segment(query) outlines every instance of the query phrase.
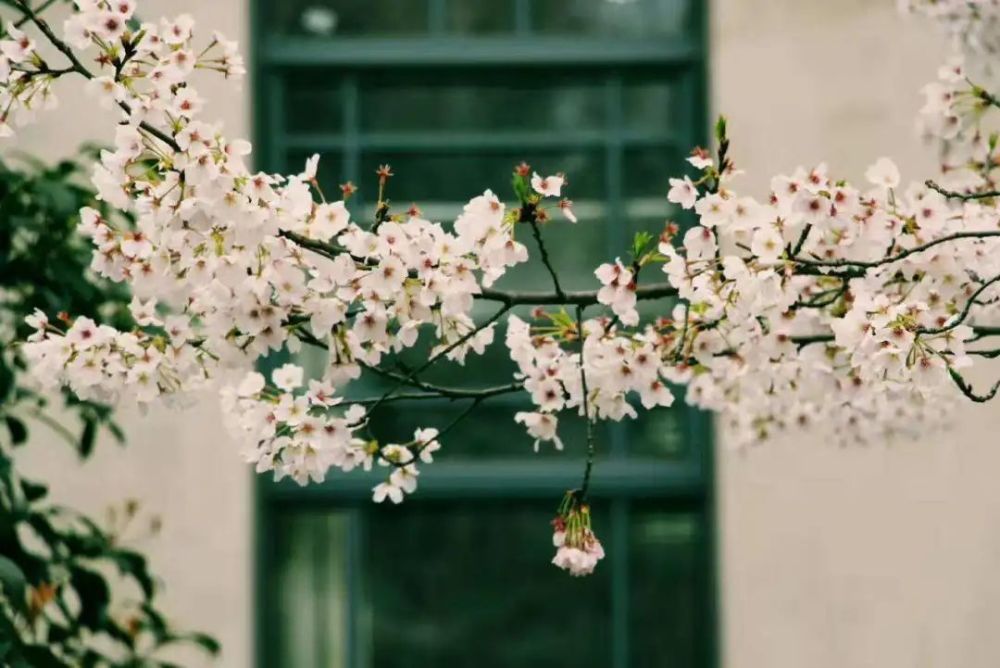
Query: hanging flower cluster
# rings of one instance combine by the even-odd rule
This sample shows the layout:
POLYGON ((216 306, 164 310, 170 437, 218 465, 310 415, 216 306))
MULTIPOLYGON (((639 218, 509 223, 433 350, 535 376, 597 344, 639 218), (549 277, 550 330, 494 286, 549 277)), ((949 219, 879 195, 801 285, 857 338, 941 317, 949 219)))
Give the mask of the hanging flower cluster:
POLYGON ((556 517, 552 522, 553 528, 553 545, 558 549, 551 563, 575 576, 582 576, 591 574, 600 560, 604 558, 605 554, 602 544, 591 529, 591 518, 589 505, 580 501, 575 491, 569 491, 564 497, 556 517))
POLYGON ((385 469, 372 498, 398 503, 417 486, 420 464, 430 463, 449 426, 420 428, 407 443, 381 443, 375 411, 390 402, 439 396, 477 404, 504 393, 525 392, 534 408, 512 416, 534 440, 561 448, 559 416, 576 413, 587 422, 587 465, 582 487, 566 498, 556 523, 556 564, 576 574, 589 573, 604 553, 591 528, 586 498, 594 456, 593 421, 635 418, 639 410, 671 405, 678 386, 689 404, 718 411, 739 444, 755 443, 788 426, 813 428, 836 440, 854 442, 925 430, 961 396, 984 402, 999 390, 978 393, 963 375, 976 359, 1000 354, 987 344, 1000 330, 990 324, 1000 297, 1000 194, 991 190, 997 140, 979 131, 981 116, 1000 102, 965 78, 959 63, 949 64, 926 90, 925 126, 957 147, 947 187, 931 182, 902 185, 897 167, 883 157, 867 171, 864 184, 850 185, 822 165, 775 177, 763 200, 740 195, 724 119, 716 127, 716 151, 695 150, 689 160, 693 173, 670 180, 666 199, 691 213, 692 225, 666 224, 659 239, 639 233, 625 257, 596 267, 594 291, 566 292, 549 258, 542 231, 553 222, 548 203, 574 224, 565 175, 541 176, 522 163, 513 170, 513 205, 489 190, 472 198, 452 224, 426 220, 416 208, 394 213, 385 194, 394 175, 388 165, 380 167, 374 221, 353 221, 347 204, 355 185, 341 185, 341 199, 328 202, 316 179, 318 156, 308 160, 301 173, 283 176, 249 170, 250 145, 200 118, 203 101, 189 77, 201 69, 238 79, 245 68, 234 44, 218 34, 200 42, 190 17, 137 24, 132 1, 79 0, 60 37, 22 0, 11 0, 70 64, 55 70, 35 51, 35 42, 13 25, 0 43, 0 130, 6 134, 55 101, 51 88, 65 74, 83 75, 98 106, 117 111, 113 149, 103 152, 92 177, 103 201, 135 216, 135 226, 118 226, 90 208, 81 212, 80 231, 94 242, 94 271, 132 287, 134 328, 124 332, 71 316, 31 318, 36 332, 24 345, 40 383, 104 401, 178 399, 210 387, 220 392, 227 420, 256 468, 303 482, 322 480, 329 469, 385 469), (445 359, 460 364, 492 345, 499 322, 516 369, 510 385, 489 388, 445 387, 426 381, 424 372, 445 359), (550 291, 512 292, 494 289, 500 276, 528 260, 524 234, 533 234, 552 284, 550 291), (305 345, 326 349, 329 361, 321 377, 307 379, 301 366, 285 365, 266 378, 253 369, 268 354, 305 345), (357 397, 358 379, 373 374, 391 385, 377 397, 357 397), (420 341, 429 352, 416 368, 387 364, 420 341), (510 313, 517 306, 535 306, 527 320, 510 313), (496 307, 485 320, 476 306, 496 307), (93 71, 76 56, 84 49, 93 71))

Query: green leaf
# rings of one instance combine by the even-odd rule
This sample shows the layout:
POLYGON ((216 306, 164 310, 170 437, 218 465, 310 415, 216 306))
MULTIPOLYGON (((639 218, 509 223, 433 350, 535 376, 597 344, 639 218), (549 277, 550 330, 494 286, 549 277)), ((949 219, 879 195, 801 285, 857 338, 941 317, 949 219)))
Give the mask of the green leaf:
POLYGON ((640 257, 646 249, 649 244, 654 238, 652 234, 647 231, 640 231, 635 234, 633 241, 632 255, 636 260, 640 257))
POLYGON ((198 646, 208 653, 213 656, 217 655, 221 650, 221 644, 214 638, 206 634, 198 632, 190 632, 192 633, 170 634, 163 639, 163 644, 181 644, 190 643, 198 646))
POLYGON ((28 434, 27 428, 23 421, 13 416, 7 415, 4 419, 14 445, 20 445, 26 442, 28 434))
POLYGON ((59 659, 50 648, 37 645, 33 645, 22 648, 19 659, 24 663, 12 663, 12 666, 24 666, 27 668, 67 668, 68 664, 59 659))
POLYGON ((84 458, 89 457, 93 450, 96 438, 97 428, 97 421, 92 418, 86 418, 79 443, 79 454, 84 458))
POLYGON ((117 423, 113 421, 109 421, 106 425, 107 428, 115 438, 118 444, 125 444, 125 435, 123 430, 117 423))
POLYGON ((155 583, 149 571, 146 559, 142 554, 129 550, 118 550, 111 554, 110 558, 115 562, 122 574, 132 576, 140 586, 147 600, 153 597, 155 589, 155 583))
POLYGON ((186 639, 198 645, 207 652, 214 656, 219 654, 221 650, 220 644, 215 638, 203 633, 190 633, 185 636, 186 639))
POLYGON ((48 492, 48 488, 46 484, 32 482, 22 479, 21 484, 22 490, 29 503, 31 503, 39 500, 46 496, 48 492))
POLYGON ((522 203, 527 202, 531 195, 530 183, 527 177, 521 175, 515 171, 512 177, 512 185, 514 193, 518 200, 522 203))
MULTIPOLYGON (((0 403, 3 403, 14 387, 14 373, 12 369, 10 369, 4 361, 2 355, 0 355, 0 403)), ((2 353, 2 345, 0 345, 0 353, 2 353)))
POLYGON ((109 587, 103 576, 93 571, 77 566, 72 566, 70 572, 70 584, 76 592, 80 601, 79 623, 93 630, 99 629, 105 619, 110 597, 109 587))
POLYGON ((715 127, 715 139, 721 144, 727 138, 727 121, 724 115, 720 115, 717 120, 715 127))
POLYGON ((0 555, 0 591, 12 605, 23 611, 27 611, 27 601, 26 597, 27 585, 27 580, 21 568, 14 562, 8 558, 0 555))

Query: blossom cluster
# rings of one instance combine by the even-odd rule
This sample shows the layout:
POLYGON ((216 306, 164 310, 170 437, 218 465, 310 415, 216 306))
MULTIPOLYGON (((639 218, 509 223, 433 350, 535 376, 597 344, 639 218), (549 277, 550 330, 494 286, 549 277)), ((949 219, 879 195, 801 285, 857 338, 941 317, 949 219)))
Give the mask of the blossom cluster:
POLYGON ((671 199, 700 213, 699 223, 685 234, 682 247, 660 244, 669 281, 689 304, 683 357, 697 365, 686 396, 691 403, 723 412, 739 443, 754 443, 787 425, 821 424, 829 436, 849 441, 880 439, 893 432, 915 433, 946 411, 955 394, 949 375, 972 364, 964 343, 973 337, 970 318, 986 316, 989 308, 970 304, 971 293, 987 301, 996 295, 989 281, 998 271, 997 217, 992 207, 971 203, 952 205, 945 196, 921 183, 900 189, 898 168, 885 158, 867 170, 868 188, 862 190, 829 176, 825 165, 772 179, 770 197, 764 203, 738 195, 727 186, 731 177, 720 173, 715 193, 697 193, 692 203, 687 183, 676 182, 671 199), (945 247, 935 243, 959 231, 987 234, 945 247))
POLYGON ((536 314, 548 324, 533 327, 516 316, 511 316, 507 322, 506 344, 519 369, 516 375, 538 411, 516 413, 515 420, 525 426, 530 436, 534 437, 536 452, 541 441, 551 441, 558 450, 564 449, 558 434, 558 413, 573 409, 597 420, 608 419, 616 421, 637 417, 637 411, 628 399, 630 394, 637 395, 643 407, 670 406, 675 399, 666 381, 683 381, 683 373, 663 360, 669 358, 671 338, 663 336, 653 323, 641 332, 619 332, 607 318, 587 320, 580 323, 563 314, 550 314, 540 310, 536 314), (582 338, 582 344, 576 352, 563 344, 582 338), (585 381, 589 385, 586 398, 587 410, 583 407, 585 381))
POLYGON ((32 68, 31 64, 44 64, 37 52, 35 40, 12 24, 8 24, 4 30, 5 34, 0 41, 0 138, 11 137, 14 133, 12 126, 22 126, 32 119, 37 110, 52 109, 57 105, 57 99, 52 91, 52 84, 55 78, 40 68, 32 68))
MULTIPOLYGON (((469 352, 481 352, 493 339, 493 327, 477 327, 471 315, 474 297, 512 266, 527 261, 526 247, 513 238, 514 217, 490 190, 470 201, 451 229, 421 218, 418 211, 385 216, 369 229, 352 222, 344 201, 326 202, 316 182, 317 158, 309 159, 302 173, 285 177, 248 170, 249 142, 225 137, 220 127, 200 120, 203 101, 189 77, 197 70, 210 70, 234 79, 244 72, 235 45, 217 33, 205 44, 198 44, 190 16, 130 28, 135 3, 76 2, 78 11, 64 25, 64 43, 92 53, 98 71, 74 64, 101 107, 121 111, 112 149, 103 152, 92 177, 103 202, 134 215, 135 226, 117 226, 90 207, 81 212, 80 232, 94 241, 93 271, 133 288, 136 329, 122 333, 80 318, 64 332, 38 317, 38 332, 24 348, 46 385, 65 384, 84 396, 149 402, 162 395, 179 395, 211 384, 221 387, 241 437, 257 441, 252 459, 258 467, 301 480, 321 478, 328 466, 351 469, 357 458, 348 441, 335 440, 318 449, 309 419, 302 425, 275 417, 272 394, 239 392, 233 381, 261 356, 287 345, 295 350, 304 341, 328 347, 331 360, 324 379, 331 395, 387 355, 415 346, 422 330, 434 338, 430 354, 461 362, 469 352), (336 250, 317 252, 315 242, 336 250)), ((48 85, 60 76, 34 53, 34 43, 11 26, 3 51, 13 60, 33 63, 33 74, 48 85)), ((561 194, 562 176, 530 177, 535 199, 561 194)), ((5 91, 28 107, 32 96, 8 80, 5 91)), ((396 461, 394 447, 378 446, 379 458, 396 461)), ((388 496, 399 499, 393 490, 411 488, 410 483, 393 485, 388 496)), ((390 476, 394 481, 410 472, 404 466, 390 476)), ((392 174, 385 168, 382 186, 392 174)))
POLYGON ((395 503, 401 502, 404 494, 415 491, 418 472, 417 462, 432 463, 434 452, 440 449, 436 429, 418 429, 410 443, 381 446, 376 442, 359 437, 356 433, 364 426, 365 408, 358 404, 350 404, 341 411, 335 410, 343 403, 330 380, 311 379, 306 383, 303 367, 286 363, 273 371, 269 385, 261 373, 253 371, 246 374, 238 385, 226 385, 222 391, 223 408, 230 427, 246 445, 244 458, 254 465, 257 472, 274 471, 276 480, 288 476, 301 484, 323 481, 330 467, 349 472, 357 467, 370 472, 375 464, 391 468, 387 481, 379 484, 373 490, 373 498, 379 502, 388 497, 395 503))
POLYGON ((966 46, 979 51, 994 53, 1000 48, 1000 0, 897 0, 901 10, 918 13, 932 19, 942 25, 959 46, 966 46))
POLYGON ((577 577, 591 574, 600 560, 604 558, 605 554, 602 544, 591 529, 591 517, 589 505, 579 501, 576 491, 570 491, 565 495, 557 515, 553 521, 553 545, 558 549, 552 560, 553 564, 577 577))

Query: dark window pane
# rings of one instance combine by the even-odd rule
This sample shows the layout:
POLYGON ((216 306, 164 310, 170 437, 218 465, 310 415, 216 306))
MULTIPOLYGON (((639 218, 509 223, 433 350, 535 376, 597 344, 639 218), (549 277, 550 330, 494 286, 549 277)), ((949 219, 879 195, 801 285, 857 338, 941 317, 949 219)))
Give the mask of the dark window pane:
MULTIPOLYGON (((693 175, 694 171, 684 159, 679 150, 661 147, 631 148, 625 152, 625 183, 624 193, 627 198, 640 199, 667 213, 668 204, 666 197, 669 187, 669 178, 681 176, 686 173, 693 175)), ((647 207, 638 217, 648 218, 655 212, 647 207)))
POLYGON ((627 506, 612 522, 609 501, 593 505, 593 525, 608 553, 590 578, 574 579, 550 564, 552 554, 549 504, 530 502, 410 502, 398 507, 365 505, 355 510, 290 510, 279 512, 272 527, 275 560, 267 581, 275 607, 269 613, 274 633, 268 647, 269 665, 334 668, 344 667, 352 618, 358 633, 353 639, 366 664, 380 668, 420 668, 443 665, 502 668, 540 665, 571 668, 605 668, 611 664, 614 571, 626 565, 627 583, 629 666, 659 668, 667 656, 671 667, 688 668, 704 665, 707 616, 702 522, 697 514, 659 511, 649 503, 627 506), (349 571, 352 532, 357 538, 359 571, 349 571), (348 613, 351 596, 358 595, 357 609, 348 613), (616 548, 616 534, 625 538, 616 548))
POLYGON ((361 100, 361 129, 372 131, 422 130, 427 131, 490 131, 514 130, 528 132, 551 131, 573 132, 604 130, 603 88, 596 82, 570 78, 556 80, 525 75, 514 77, 500 72, 478 75, 473 82, 444 75, 423 80, 392 78, 370 78, 362 83, 361 100))
POLYGON ((581 33, 628 37, 674 36, 682 34, 688 26, 691 0, 533 0, 532 27, 535 32, 550 34, 577 34, 581 33))
POLYGON ((513 0, 447 0, 446 4, 447 14, 445 31, 454 34, 485 34, 508 33, 512 32, 514 27, 514 17, 513 0))
POLYGON ((330 133, 339 134, 343 132, 343 102, 338 83, 331 86, 317 86, 313 76, 305 75, 293 75, 288 77, 285 86, 285 131, 290 134, 315 133, 330 133))
POLYGON ((428 26, 428 0, 271 0, 264 3, 268 12, 269 30, 282 35, 305 35, 323 37, 343 35, 383 36, 425 34, 428 26))
POLYGON ((638 133, 677 135, 683 134, 683 128, 679 126, 681 108, 674 89, 671 84, 660 81, 652 82, 635 81, 625 83, 622 88, 623 96, 622 102, 626 130, 638 133))
POLYGON ((707 664, 701 655, 707 618, 706 612, 705 585, 706 570, 703 565, 700 546, 703 528, 697 517, 649 510, 634 513, 630 519, 630 537, 631 553, 629 562, 631 623, 632 632, 630 636, 631 659, 629 665, 638 668, 661 668, 667 656, 671 668, 691 668, 707 664))
MULTIPOLYGON (((426 668, 430 666, 481 666, 485 668, 520 668, 524 666, 545 666, 549 668, 607 668, 611 663, 611 612, 610 579, 613 559, 625 559, 626 555, 609 555, 590 578, 574 579, 549 563, 554 553, 549 523, 554 513, 546 506, 505 504, 453 503, 446 505, 410 504, 396 508, 376 507, 367 512, 364 555, 371 623, 369 653, 372 665, 381 668, 426 668)), ((603 508, 595 508, 594 526, 599 535, 610 534, 609 520, 603 508)))
MULTIPOLYGON (((690 412, 684 406, 684 390, 673 388, 675 393, 675 405, 670 408, 657 408, 653 410, 639 410, 639 417, 627 424, 629 454, 633 456, 652 456, 669 459, 682 459, 690 456, 694 444, 687 441, 685 428, 690 412)), ((669 308, 665 309, 661 307, 659 313, 669 313, 669 308)))
POLYGON ((268 665, 295 666, 299 668, 344 668, 346 663, 348 600, 348 555, 346 549, 350 517, 344 512, 297 512, 279 513, 276 523, 269 525, 269 545, 273 545, 273 571, 268 574, 267 584, 273 602, 282 613, 271 618, 276 626, 270 636, 274 641, 268 645, 268 665))

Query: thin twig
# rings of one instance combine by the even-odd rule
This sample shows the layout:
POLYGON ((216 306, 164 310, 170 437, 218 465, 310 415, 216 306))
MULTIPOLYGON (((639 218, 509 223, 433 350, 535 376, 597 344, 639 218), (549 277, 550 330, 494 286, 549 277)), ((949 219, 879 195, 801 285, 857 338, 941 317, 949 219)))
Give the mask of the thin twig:
MULTIPOLYGON (((810 260, 797 258, 790 261, 806 267, 821 268, 845 268, 866 269, 875 268, 896 262, 914 254, 922 252, 947 242, 965 239, 980 239, 1000 237, 1000 230, 995 231, 970 231, 954 233, 902 251, 894 255, 875 261, 832 260, 810 260)), ((838 273, 831 273, 826 275, 842 277, 846 276, 838 273)))
POLYGON ((677 348, 673 357, 675 362, 679 361, 683 357, 683 353, 688 331, 690 318, 690 306, 689 302, 685 301, 684 306, 685 311, 684 322, 677 348))
POLYGON ((57 37, 45 20, 38 15, 38 12, 44 9, 46 5, 40 6, 38 10, 33 10, 25 0, 12 0, 25 15, 21 22, 33 22, 54 47, 64 54, 70 61, 77 72, 83 75, 87 78, 93 78, 93 76, 77 57, 72 49, 63 41, 57 37))
POLYGON ((561 299, 565 296, 559 281, 558 275, 554 268, 543 240, 541 234, 537 221, 533 219, 529 221, 533 235, 540 252, 540 259, 550 275, 556 295, 561 299))
POLYGON ((947 190, 932 180, 926 180, 924 185, 949 199, 957 199, 967 201, 1000 197, 1000 191, 987 191, 968 193, 962 193, 955 191, 947 190))
POLYGON ((403 386, 410 383, 439 360, 497 321, 510 310, 510 306, 504 306, 483 323, 473 328, 464 335, 431 357, 421 365, 407 373, 403 378, 399 379, 395 385, 383 394, 380 400, 375 402, 367 411, 366 417, 371 415, 381 404, 403 386))
POLYGON ((585 344, 585 339, 583 327, 583 307, 578 305, 576 309, 578 334, 580 342, 580 368, 582 396, 582 409, 586 424, 586 439, 587 457, 579 495, 580 502, 585 500, 589 489, 595 456, 595 441, 593 431, 593 424, 590 418, 588 402, 589 396, 585 366, 585 358, 584 354, 585 344))
POLYGON ((1000 281, 1000 275, 997 275, 985 282, 971 295, 957 318, 953 320, 950 324, 936 328, 922 328, 917 330, 917 333, 927 335, 935 335, 948 332, 956 328, 966 320, 977 297, 985 291, 990 286, 1000 281))
MULTIPOLYGON (((564 291, 562 296, 554 292, 514 292, 489 289, 483 289, 481 293, 475 297, 482 300, 499 302, 508 306, 525 305, 550 305, 589 306, 598 304, 597 291, 564 291)), ((677 296, 677 289, 667 283, 659 283, 638 287, 635 292, 636 297, 639 301, 677 296)))
MULTIPOLYGON (((33 10, 35 14, 43 14, 47 9, 60 0, 46 0, 44 2, 33 10)), ((12 24, 17 28, 21 28, 32 19, 27 15, 26 15, 12 24)))
POLYGON ((482 398, 478 398, 473 400, 469 406, 455 417, 452 421, 439 431, 436 438, 440 439, 460 423, 485 400, 482 398))
MULTIPOLYGON (((345 248, 319 240, 313 239, 291 231, 285 230, 281 230, 278 235, 288 239, 297 245, 321 255, 330 259, 334 259, 340 255, 349 253, 345 248)), ((355 261, 361 263, 366 263, 364 258, 352 256, 355 261)))
POLYGON ((484 399, 500 395, 520 391, 524 388, 522 383, 513 383, 478 389, 460 388, 443 386, 422 381, 418 378, 408 379, 406 375, 397 373, 377 366, 362 364, 363 368, 371 371, 376 374, 395 381, 404 381, 406 384, 429 393, 428 398, 435 396, 442 398, 455 399, 464 399, 473 398, 484 399))
POLYGON ((384 404, 393 403, 403 401, 415 401, 438 400, 446 399, 450 401, 455 401, 463 399, 472 399, 476 401, 482 401, 492 395, 485 395, 481 396, 474 394, 470 394, 457 397, 452 397, 448 395, 435 392, 414 392, 395 394, 387 398, 380 397, 358 398, 348 398, 344 399, 344 404, 355 404, 365 406, 373 405, 380 402, 384 404))
POLYGON ((812 228, 812 224, 808 222, 803 229, 797 241, 791 250, 790 257, 794 258, 798 255, 805 243, 812 228))

